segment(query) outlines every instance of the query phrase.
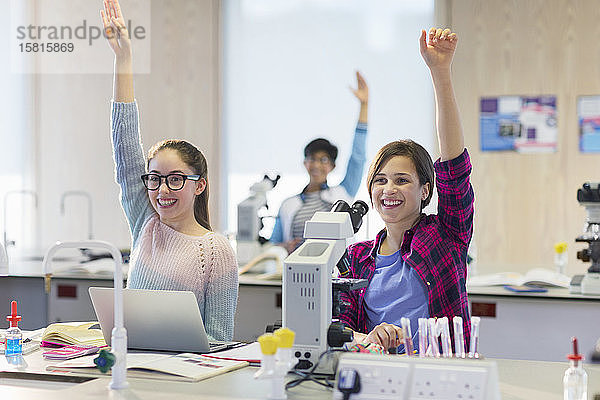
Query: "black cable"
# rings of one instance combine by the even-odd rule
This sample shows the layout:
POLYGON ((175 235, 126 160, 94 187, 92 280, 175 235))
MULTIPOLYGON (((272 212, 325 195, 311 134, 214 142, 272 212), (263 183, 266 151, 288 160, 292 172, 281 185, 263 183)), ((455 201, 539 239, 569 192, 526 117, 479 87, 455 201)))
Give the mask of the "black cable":
POLYGON ((301 377, 300 378, 287 382, 285 386, 287 390, 297 386, 303 382, 307 381, 311 381, 328 388, 333 388, 334 386, 333 382, 330 381, 328 377, 322 377, 320 378, 315 376, 315 371, 325 355, 345 350, 339 349, 330 349, 320 354, 319 358, 312 368, 307 372, 296 371, 294 370, 290 372, 301 377), (322 382, 323 379, 326 382, 322 382))

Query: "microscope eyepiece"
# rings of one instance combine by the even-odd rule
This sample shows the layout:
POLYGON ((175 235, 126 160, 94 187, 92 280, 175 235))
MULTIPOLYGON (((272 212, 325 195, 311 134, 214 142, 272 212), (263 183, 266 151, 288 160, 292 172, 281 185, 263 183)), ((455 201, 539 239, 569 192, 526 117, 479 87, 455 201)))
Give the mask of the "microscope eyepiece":
POLYGON ((360 228, 362 224, 362 218, 369 210, 368 204, 361 200, 357 200, 351 207, 343 200, 339 200, 334 203, 332 207, 331 212, 348 212, 350 215, 354 233, 357 233, 360 228))
POLYGON ((337 200, 333 205, 330 211, 333 212, 349 212, 350 208, 350 206, 343 200, 337 200))
POLYGON ((365 215, 368 212, 369 208, 366 202, 365 202, 361 200, 357 200, 352 206, 352 209, 358 210, 356 211, 361 214, 361 217, 365 215))

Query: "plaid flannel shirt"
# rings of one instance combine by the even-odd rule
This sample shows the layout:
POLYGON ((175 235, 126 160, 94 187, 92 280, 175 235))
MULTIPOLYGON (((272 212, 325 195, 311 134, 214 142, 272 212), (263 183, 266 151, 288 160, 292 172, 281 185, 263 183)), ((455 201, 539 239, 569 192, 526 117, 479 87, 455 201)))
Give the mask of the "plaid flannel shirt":
MULTIPOLYGON (((438 215, 422 215, 416 225, 405 232, 401 248, 401 254, 403 261, 417 272, 428 292, 428 306, 430 317, 448 317, 452 331, 452 317, 462 316, 465 342, 468 347, 470 330, 470 319, 466 286, 467 271, 466 266, 467 249, 472 235, 473 226, 474 194, 469 178, 472 168, 466 148, 461 155, 454 159, 442 162, 438 159, 434 165, 436 174, 438 197, 438 215)), ((371 280, 376 267, 375 263, 377 251, 386 234, 385 229, 378 233, 375 240, 360 242, 349 246, 348 251, 350 262, 351 277, 371 280)), ((341 295, 341 303, 340 321, 355 331, 367 333, 367 317, 364 305, 366 288, 341 295)))

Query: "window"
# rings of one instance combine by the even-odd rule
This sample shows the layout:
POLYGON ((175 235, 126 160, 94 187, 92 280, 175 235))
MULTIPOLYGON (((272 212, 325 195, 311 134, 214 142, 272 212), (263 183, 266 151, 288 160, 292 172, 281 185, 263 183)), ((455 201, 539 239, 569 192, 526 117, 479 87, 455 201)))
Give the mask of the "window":
MULTIPOLYGON (((237 228, 236 205, 249 195, 249 186, 262 179, 264 172, 279 172, 282 177, 279 183, 268 195, 270 213, 275 216, 282 200, 300 192, 309 180, 303 165, 303 147, 315 137, 325 137, 338 146, 339 152, 336 169, 329 175, 329 184, 336 185, 343 179, 360 104, 348 88, 356 85, 355 70, 361 71, 368 83, 370 92, 366 171, 376 151, 386 143, 399 138, 412 138, 431 151, 434 145, 433 96, 429 73, 419 54, 418 38, 422 28, 427 29, 432 25, 434 16, 433 0, 396 1, 320 0, 285 1, 275 0, 229 0, 224 2, 224 131, 225 135, 224 174, 228 180, 228 193, 222 204, 228 212, 221 224, 234 232, 237 228)), ((383 225, 376 213, 370 212, 369 223, 365 224, 358 238, 372 237, 383 225)), ((369 202, 363 179, 358 197, 369 202)), ((273 222, 263 232, 268 236, 273 222)))
MULTIPOLYGON (((32 102, 32 76, 18 73, 23 68, 12 60, 10 56, 11 52, 9 47, 11 43, 9 35, 2 35, 0 42, 0 54, 4 55, 3 61, 0 65, 0 84, 3 94, 0 98, 0 120, 2 124, 0 132, 0 201, 3 207, 8 207, 7 218, 4 222, 4 212, 0 213, 1 225, 0 229, 8 231, 8 240, 14 240, 19 249, 30 249, 37 245, 34 226, 35 222, 35 203, 32 196, 14 192, 33 188, 32 170, 34 153, 33 140, 33 125, 36 119, 32 102)), ((26 2, 1 2, 0 7, 0 25, 7 30, 11 27, 11 22, 16 15, 28 12, 26 2)))

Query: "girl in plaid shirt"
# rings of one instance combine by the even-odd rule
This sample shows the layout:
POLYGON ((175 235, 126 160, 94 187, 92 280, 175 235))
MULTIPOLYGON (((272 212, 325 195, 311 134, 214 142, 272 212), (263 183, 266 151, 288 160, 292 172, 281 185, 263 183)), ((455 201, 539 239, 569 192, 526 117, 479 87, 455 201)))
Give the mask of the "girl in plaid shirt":
POLYGON ((451 321, 455 315, 463 317, 465 340, 469 339, 470 325, 466 287, 466 254, 472 234, 474 193, 469 179, 471 168, 469 156, 464 146, 464 139, 451 79, 451 64, 458 40, 457 35, 449 30, 432 28, 428 33, 423 30, 419 39, 421 55, 430 70, 435 92, 438 136, 441 156, 434 164, 428 152, 420 145, 410 140, 392 142, 380 149, 369 169, 367 185, 372 204, 385 223, 385 227, 374 240, 357 243, 349 247, 351 277, 369 279, 369 287, 342 295, 342 305, 340 320, 355 331, 355 342, 377 343, 387 348, 399 347, 402 342, 401 317, 410 317, 413 334, 413 344, 418 344, 417 319, 421 318, 446 316, 451 321), (435 184, 437 177, 438 215, 424 215, 421 210, 430 202, 435 184))

